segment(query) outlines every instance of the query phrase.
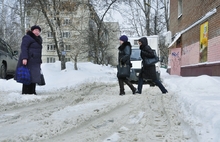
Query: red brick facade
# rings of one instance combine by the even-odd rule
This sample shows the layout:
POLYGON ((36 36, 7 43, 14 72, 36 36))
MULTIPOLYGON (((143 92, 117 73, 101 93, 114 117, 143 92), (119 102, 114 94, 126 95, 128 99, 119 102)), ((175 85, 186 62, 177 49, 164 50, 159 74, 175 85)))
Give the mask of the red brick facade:
MULTIPOLYGON (((220 76, 220 0, 194 0, 188 1, 182 0, 182 15, 178 18, 178 0, 170 0, 170 29, 173 37, 177 33, 185 30, 178 41, 170 47, 170 57, 175 50, 173 49, 180 47, 181 49, 180 73, 173 73, 175 74, 179 74, 183 76, 192 76, 204 74, 211 75, 220 76), (200 37, 200 26, 208 20, 208 39, 207 58, 207 62, 200 63, 199 59, 200 37), (205 16, 208 12, 216 7, 216 13, 196 25, 190 29, 186 31, 186 29, 191 26, 200 19, 205 16)), ((172 69, 171 63, 169 64, 171 71, 172 69)))

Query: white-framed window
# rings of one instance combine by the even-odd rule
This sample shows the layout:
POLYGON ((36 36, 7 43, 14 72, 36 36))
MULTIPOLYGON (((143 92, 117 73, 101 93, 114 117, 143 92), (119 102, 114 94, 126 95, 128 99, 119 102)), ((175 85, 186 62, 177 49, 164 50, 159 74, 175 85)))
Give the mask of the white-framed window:
POLYGON ((63 32, 62 35, 64 38, 70 38, 70 32, 63 32))
POLYGON ((54 57, 47 57, 47 63, 54 63, 56 61, 54 57))
POLYGON ((64 18, 63 23, 65 25, 70 25, 71 23, 70 18, 64 18))
POLYGON ((55 45, 53 44, 48 44, 47 47, 47 51, 55 51, 55 45))
POLYGON ((134 40, 134 45, 139 45, 138 42, 138 40, 134 40))
POLYGON ((71 45, 67 44, 68 45, 64 45, 64 50, 66 51, 70 51, 71 45))
POLYGON ((182 0, 178 0, 178 18, 182 16, 183 7, 182 6, 182 0))
POLYGON ((47 32, 47 37, 49 38, 53 38, 53 36, 52 32, 47 32))

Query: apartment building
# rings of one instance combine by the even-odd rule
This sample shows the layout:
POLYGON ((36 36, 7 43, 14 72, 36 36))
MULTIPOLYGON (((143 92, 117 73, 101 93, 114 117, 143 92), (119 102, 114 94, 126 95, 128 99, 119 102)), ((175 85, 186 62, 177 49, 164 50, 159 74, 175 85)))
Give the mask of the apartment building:
POLYGON ((177 0, 170 0, 170 30, 172 34, 172 41, 169 47, 169 55, 168 72, 173 75, 190 76, 208 75, 213 76, 220 76, 220 25, 219 27, 220 19, 220 0, 195 0, 191 1, 177 0))
MULTIPOLYGON (((116 49, 114 45, 117 41, 113 38, 119 36, 119 26, 114 26, 116 31, 115 35, 110 34, 112 30, 107 28, 110 27, 100 20, 96 12, 92 6, 88 2, 88 0, 61 0, 58 7, 54 8, 54 5, 48 5, 45 12, 46 12, 48 19, 43 16, 44 12, 40 12, 36 10, 29 11, 27 23, 27 27, 36 24, 40 25, 42 27, 42 31, 41 35, 43 39, 43 48, 42 59, 44 63, 51 63, 60 60, 58 54, 59 54, 65 57, 65 61, 80 62, 90 61, 92 62, 94 61, 93 57, 94 51, 93 53, 94 48, 99 49, 95 46, 99 46, 100 44, 97 33, 101 33, 99 36, 103 43, 108 43, 110 50, 107 51, 111 52, 105 54, 108 55, 116 55, 111 53, 112 52, 115 53, 116 49), (60 48, 56 49, 56 44, 60 48), (55 34, 57 43, 54 38, 55 34), (53 27, 53 29, 50 28, 53 27)), ((105 62, 110 64, 115 65, 114 60, 110 61, 106 55, 105 61, 105 62)), ((115 23, 116 25, 119 23, 115 23)))

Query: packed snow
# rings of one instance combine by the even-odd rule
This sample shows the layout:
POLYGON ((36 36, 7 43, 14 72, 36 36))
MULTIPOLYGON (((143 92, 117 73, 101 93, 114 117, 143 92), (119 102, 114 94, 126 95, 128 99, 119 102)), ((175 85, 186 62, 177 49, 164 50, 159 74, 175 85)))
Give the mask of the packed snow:
MULTIPOLYGON (((82 63, 78 63, 78 70, 74 70, 74 64, 70 62, 66 63, 66 70, 61 70, 59 61, 55 63, 43 63, 41 66, 46 82, 46 86, 37 86, 36 91, 37 95, 21 95, 22 84, 18 83, 13 79, 6 80, 0 79, 0 142, 24 142, 31 141, 60 142, 60 141, 73 142, 150 142, 220 142, 220 91, 219 87, 220 81, 220 77, 213 77, 205 75, 194 77, 184 77, 173 75, 169 75, 164 68, 161 68, 161 74, 162 82, 167 89, 169 93, 165 94, 161 93, 158 87, 151 87, 148 85, 144 85, 142 94, 133 95, 130 89, 125 85, 125 96, 119 96, 119 89, 116 74, 116 67, 98 65, 88 62, 82 63)), ((134 84, 136 88, 138 84, 134 84)))

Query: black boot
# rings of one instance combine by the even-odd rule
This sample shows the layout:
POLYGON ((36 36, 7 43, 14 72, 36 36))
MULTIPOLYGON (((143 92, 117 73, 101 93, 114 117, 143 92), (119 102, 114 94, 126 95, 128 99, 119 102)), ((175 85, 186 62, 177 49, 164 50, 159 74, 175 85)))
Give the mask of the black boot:
POLYGON ((118 79, 120 91, 119 95, 125 95, 124 88, 124 84, 122 79, 118 79))
POLYGON ((23 83, 22 90, 22 94, 35 94, 36 95, 35 87, 36 89, 36 83, 32 83, 29 85, 24 85, 23 83))
POLYGON ((133 95, 134 94, 136 93, 136 89, 131 82, 127 79, 125 79, 124 82, 129 86, 132 91, 133 95))
POLYGON ((31 85, 30 94, 34 94, 37 95, 36 92, 36 83, 31 83, 30 87, 31 85))
POLYGON ((29 94, 30 90, 31 86, 30 88, 30 85, 24 85, 23 83, 22 88, 22 94, 29 94))

